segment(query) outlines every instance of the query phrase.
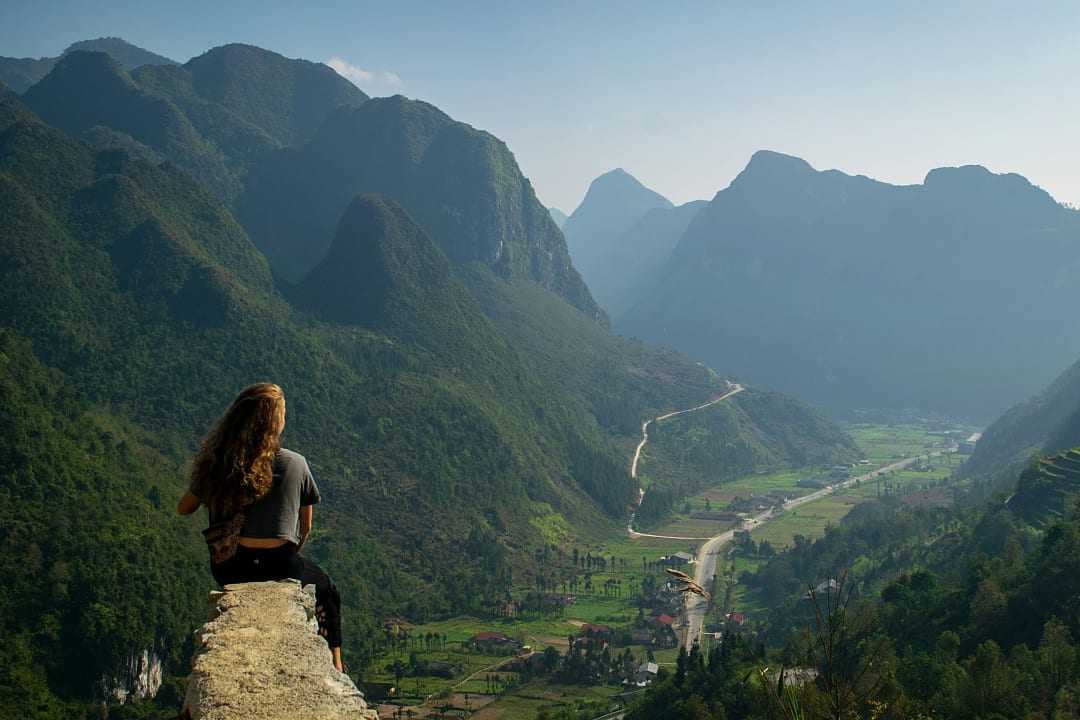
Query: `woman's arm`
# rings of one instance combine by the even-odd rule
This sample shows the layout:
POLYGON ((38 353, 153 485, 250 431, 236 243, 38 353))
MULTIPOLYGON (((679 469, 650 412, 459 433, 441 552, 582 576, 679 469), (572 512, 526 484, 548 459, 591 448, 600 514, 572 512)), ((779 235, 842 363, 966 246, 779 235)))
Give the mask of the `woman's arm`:
POLYGON ((183 515, 188 515, 194 513, 199 507, 201 503, 200 499, 188 491, 181 499, 178 504, 177 509, 178 514, 183 515))
POLYGON ((299 524, 300 546, 302 548, 311 531, 313 523, 313 505, 305 505, 300 507, 299 514, 299 524))

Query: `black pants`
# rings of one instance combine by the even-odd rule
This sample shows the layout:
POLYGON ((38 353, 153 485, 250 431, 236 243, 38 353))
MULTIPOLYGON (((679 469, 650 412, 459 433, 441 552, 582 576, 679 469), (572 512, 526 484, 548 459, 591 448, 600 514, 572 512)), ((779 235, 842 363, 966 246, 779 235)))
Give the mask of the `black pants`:
POLYGON ((316 589, 316 611, 321 635, 325 637, 331 648, 340 647, 342 642, 340 609, 341 605, 340 594, 330 577, 315 563, 299 554, 297 547, 289 542, 279 548, 257 549, 239 546, 235 555, 227 561, 218 565, 211 565, 212 574, 217 582, 223 586, 227 584, 277 580, 288 578, 298 579, 303 585, 314 584, 316 589))

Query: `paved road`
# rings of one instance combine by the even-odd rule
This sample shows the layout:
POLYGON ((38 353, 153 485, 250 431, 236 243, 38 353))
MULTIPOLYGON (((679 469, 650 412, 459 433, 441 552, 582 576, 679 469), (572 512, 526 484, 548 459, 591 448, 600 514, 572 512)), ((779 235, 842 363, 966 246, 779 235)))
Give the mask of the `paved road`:
MULTIPOLYGON (((711 589, 716 572, 716 565, 721 548, 734 538, 735 528, 712 537, 699 548, 694 575, 695 582, 707 590, 711 589)), ((708 604, 708 600, 687 592, 681 621, 680 646, 686 648, 699 640, 708 604)), ((888 472, 902 468, 928 455, 921 454, 882 467, 869 473, 851 478, 798 498, 793 499, 783 504, 783 511, 789 510, 822 498, 839 490, 888 472)), ((746 519, 739 529, 751 530, 767 522, 779 513, 771 509, 756 516, 746 519)), ((939 455, 943 451, 935 451, 929 455, 939 455)))
MULTIPOLYGON (((635 450, 631 464, 630 473, 632 478, 637 479, 637 470, 641 453, 648 440, 648 426, 654 422, 659 422, 676 416, 701 410, 716 404, 746 389, 741 384, 729 384, 729 391, 714 399, 699 406, 683 410, 671 412, 646 421, 642 425, 642 437, 635 450)), ((631 538, 646 537, 681 540, 706 540, 710 538, 657 535, 637 532, 633 528, 636 510, 630 517, 627 527, 628 534, 631 538)), ((639 488, 638 508, 644 498, 645 492, 644 488, 639 488)))

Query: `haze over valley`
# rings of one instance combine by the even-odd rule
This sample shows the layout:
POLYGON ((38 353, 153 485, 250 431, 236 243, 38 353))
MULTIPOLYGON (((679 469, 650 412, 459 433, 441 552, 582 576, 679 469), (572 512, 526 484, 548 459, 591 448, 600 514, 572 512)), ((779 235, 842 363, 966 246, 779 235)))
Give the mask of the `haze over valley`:
MULTIPOLYGON (((520 71, 519 96, 460 74, 457 88, 408 74, 417 65, 358 61, 360 46, 395 47, 375 29, 399 16, 341 7, 339 26, 371 20, 346 52, 303 55, 287 48, 334 34, 331 21, 280 8, 252 14, 246 34, 227 8, 205 10, 205 28, 181 22, 170 40, 144 7, 90 21, 77 9, 19 9, 27 35, 58 22, 56 47, 0 34, 12 47, 41 49, 0 57, 0 566, 0 715, 24 718, 230 718, 242 715, 336 717, 343 701, 364 717, 519 719, 1069 718, 1080 709, 1080 322, 1080 211, 1052 189, 1073 187, 1043 163, 1000 171, 1022 137, 982 164, 955 164, 949 152, 916 183, 892 183, 857 173, 896 155, 887 147, 851 166, 848 151, 820 167, 819 128, 807 128, 814 165, 768 121, 752 150, 703 97, 686 95, 690 116, 716 124, 716 136, 657 165, 652 145, 618 130, 536 146, 546 114, 520 119, 547 85, 533 74, 539 56, 562 68, 555 46, 578 52, 568 20, 502 54, 475 46, 478 29, 426 7, 414 18, 417 34, 440 33, 447 66, 494 56, 520 71), (325 567, 342 598, 343 673, 319 634, 326 607, 245 582, 218 595, 203 535, 208 515, 181 516, 199 443, 241 389, 259 381, 280 384, 289 404, 282 445, 306 458, 319 489, 313 531, 292 551, 325 567), (278 656, 279 618, 258 603, 296 615, 287 630, 305 649, 278 656), (109 20, 108 37, 73 39, 75 19, 94 28, 109 20), (711 162, 722 144, 740 161, 711 162)), ((617 106, 624 76, 608 67, 639 31, 623 20, 563 87, 567 114, 596 72, 611 82, 592 99, 597 122, 617 106)), ((634 111, 656 113, 669 88, 642 86, 634 111)), ((673 9, 688 58, 698 54, 697 27, 673 9)), ((670 149, 680 133, 655 121, 656 145, 670 149)), ((531 17, 523 11, 501 41, 517 43, 531 17)), ((765 100, 744 97, 746 115, 761 119, 765 100)), ((863 41, 853 34, 834 47, 855 54, 863 41)), ((579 10, 581 27, 592 27, 597 9, 579 10)), ((731 15, 751 32, 756 14, 731 15)))

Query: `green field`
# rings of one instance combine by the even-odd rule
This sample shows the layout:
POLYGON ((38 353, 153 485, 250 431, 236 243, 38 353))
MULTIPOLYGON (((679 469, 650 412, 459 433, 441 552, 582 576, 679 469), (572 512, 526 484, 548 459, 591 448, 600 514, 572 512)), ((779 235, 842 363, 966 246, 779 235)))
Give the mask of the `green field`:
POLYGON ((471 716, 479 720, 534 720, 541 709, 555 711, 567 708, 583 709, 587 707, 593 708, 596 715, 601 715, 607 710, 612 698, 619 690, 613 687, 585 687, 570 685, 563 685, 534 681, 518 688, 511 694, 504 695, 471 716))
POLYGON ((811 540, 823 535, 826 527, 837 524, 853 507, 867 498, 843 494, 841 495, 830 495, 792 510, 786 511, 764 525, 751 531, 751 538, 759 543, 767 540, 778 551, 792 544, 796 535, 802 535, 811 540))
POLYGON ((852 424, 844 427, 855 440, 867 459, 878 465, 919 454, 935 448, 942 441, 942 436, 920 425, 890 425, 852 424))

